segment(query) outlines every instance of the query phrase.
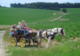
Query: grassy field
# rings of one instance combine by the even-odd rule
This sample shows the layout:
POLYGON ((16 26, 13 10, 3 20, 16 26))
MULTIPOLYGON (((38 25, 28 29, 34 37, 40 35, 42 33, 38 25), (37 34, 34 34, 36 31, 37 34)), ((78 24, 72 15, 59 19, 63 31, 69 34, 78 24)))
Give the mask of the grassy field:
MULTIPOLYGON (((58 45, 54 45, 50 48, 49 49, 41 48, 26 48, 12 47, 8 47, 9 51, 7 52, 11 54, 10 56, 80 56, 80 40, 78 41, 79 40, 75 41, 69 39, 74 38, 79 38, 80 36, 80 30, 79 32, 80 28, 80 8, 74 8, 76 9, 72 8, 68 8, 67 11, 68 9, 68 13, 65 14, 61 12, 52 10, 45 10, 35 9, 31 9, 15 8, 0 8, 0 24, 2 25, 6 25, 17 24, 17 22, 21 20, 25 20, 27 22, 29 27, 36 29, 46 29, 50 28, 61 27, 65 29, 66 37, 65 36, 66 40, 65 41, 61 40, 58 45)), ((55 40, 59 40, 62 39, 57 36, 55 40)), ((8 37, 8 32, 7 35, 8 37)), ((7 37, 6 38, 7 40, 7 37)))
POLYGON ((10 24, 8 25, 13 24, 14 24, 18 22, 19 21, 24 19, 25 20, 29 23, 42 21, 43 20, 48 19, 53 17, 52 13, 56 11, 47 10, 43 10, 31 9, 27 9, 19 8, 21 9, 15 8, 0 8, 0 16, 1 20, 0 18, 0 24, 10 24), (9 21, 10 21, 10 22, 9 23, 9 21))
POLYGON ((63 41, 57 44, 58 45, 50 46, 52 47, 47 49, 45 48, 22 48, 16 47, 18 48, 14 47, 8 47, 9 51, 7 52, 10 53, 10 56, 80 56, 80 40, 78 41, 66 40, 68 41, 63 41))
POLYGON ((29 27, 36 29, 45 29, 59 27, 63 27, 65 29, 67 37, 80 37, 80 31, 79 33, 80 27, 80 15, 79 17, 80 11, 79 13, 80 9, 80 8, 74 8, 76 9, 72 8, 68 9, 67 8, 68 12, 65 16, 64 13, 52 10, 47 10, 33 9, 27 9, 23 8, 25 9, 21 8, 17 9, 19 8, 0 8, 0 24, 3 25, 17 24, 18 21, 25 20, 28 24, 29 27), (61 15, 62 17, 61 18, 55 21, 53 20, 59 18, 61 15))

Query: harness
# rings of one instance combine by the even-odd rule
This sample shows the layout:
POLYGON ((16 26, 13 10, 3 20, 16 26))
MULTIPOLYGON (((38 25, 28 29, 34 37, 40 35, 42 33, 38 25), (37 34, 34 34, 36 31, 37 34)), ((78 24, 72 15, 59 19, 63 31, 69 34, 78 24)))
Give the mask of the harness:
POLYGON ((54 39, 56 34, 58 33, 58 32, 58 28, 56 28, 57 31, 55 32, 51 31, 53 30, 48 31, 55 34, 47 34, 47 38, 51 37, 51 39, 54 39))
POLYGON ((49 35, 48 34, 47 29, 46 31, 46 37, 48 38, 49 35))
MULTIPOLYGON (((44 30, 42 31, 43 30, 39 31, 39 35, 42 39, 43 38, 45 37, 41 34, 45 31, 44 30)), ((48 37, 47 30, 45 34, 46 34, 46 37, 48 37)))

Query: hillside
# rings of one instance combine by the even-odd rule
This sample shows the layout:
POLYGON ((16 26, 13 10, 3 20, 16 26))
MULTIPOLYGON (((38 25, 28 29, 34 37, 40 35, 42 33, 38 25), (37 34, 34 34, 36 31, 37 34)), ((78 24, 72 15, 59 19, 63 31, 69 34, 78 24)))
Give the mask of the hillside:
MULTIPOLYGON (((48 49, 42 48, 24 48, 8 47, 9 51, 7 52, 11 54, 10 56, 27 56, 25 55, 30 56, 80 56, 80 37, 79 39, 80 35, 80 16, 79 18, 80 12, 80 8, 77 8, 73 9, 75 8, 70 8, 68 9, 68 13, 65 14, 61 12, 50 10, 43 10, 31 9, 15 8, 0 8, 0 24, 3 25, 17 24, 17 22, 24 19, 28 24, 29 27, 36 29, 46 29, 51 28, 60 27, 64 28, 66 34, 65 39, 66 40, 60 40, 62 39, 58 36, 55 37, 58 37, 54 40, 58 40, 61 41, 56 44, 51 46, 52 47, 48 49), (78 38, 77 40, 75 39, 78 38)), ((8 32, 7 35, 6 34, 5 38, 8 36, 8 32)))
POLYGON ((65 30, 68 38, 69 37, 79 37, 80 35, 80 31, 79 33, 80 27, 79 23, 80 25, 80 17, 79 19, 80 11, 79 13, 80 9, 78 8, 73 9, 75 8, 71 8, 67 9, 68 11, 68 13, 64 14, 64 13, 52 10, 47 10, 33 9, 18 8, 0 8, 0 25, 4 25, 17 24, 18 21, 25 20, 28 24, 29 27, 37 29, 45 29, 57 27, 63 27, 65 30))
POLYGON ((30 23, 35 22, 37 22, 43 20, 48 19, 54 16, 51 14, 56 11, 46 10, 42 10, 36 9, 32 9, 18 8, 0 8, 0 24, 14 24, 21 20, 23 20, 23 19, 30 23))

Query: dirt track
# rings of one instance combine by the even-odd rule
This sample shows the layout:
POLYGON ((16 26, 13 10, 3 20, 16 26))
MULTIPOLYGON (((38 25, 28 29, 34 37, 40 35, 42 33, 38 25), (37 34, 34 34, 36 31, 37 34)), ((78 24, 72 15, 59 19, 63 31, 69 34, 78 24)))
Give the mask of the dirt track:
POLYGON ((3 40, 3 36, 5 33, 5 31, 0 31, 0 56, 6 56, 5 48, 3 47, 5 47, 4 44, 3 40))
POLYGON ((68 14, 64 14, 60 16, 51 20, 48 21, 53 22, 59 20, 64 16, 68 14))

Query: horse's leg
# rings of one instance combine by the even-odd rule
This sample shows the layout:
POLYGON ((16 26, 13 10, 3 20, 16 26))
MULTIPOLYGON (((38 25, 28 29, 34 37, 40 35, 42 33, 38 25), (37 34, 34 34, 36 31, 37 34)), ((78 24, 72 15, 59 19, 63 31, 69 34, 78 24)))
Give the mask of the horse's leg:
POLYGON ((30 40, 30 45, 34 44, 33 43, 33 40, 31 38, 30 40))
POLYGON ((31 40, 29 38, 29 44, 28 44, 30 47, 31 40))
POLYGON ((18 44, 17 45, 18 42, 18 37, 19 36, 15 35, 16 47, 18 44))
POLYGON ((43 39, 39 38, 37 40, 37 46, 40 47, 41 47, 41 40, 43 39))
POLYGON ((51 43, 51 38, 53 37, 48 37, 48 41, 46 47, 47 49, 49 47, 51 43))
POLYGON ((32 39, 33 45, 34 47, 37 43, 37 47, 39 43, 38 40, 38 39, 32 39))
POLYGON ((33 45, 34 46, 35 46, 35 42, 36 43, 34 39, 32 39, 33 45))
POLYGON ((17 45, 18 41, 17 37, 15 37, 16 43, 16 47, 18 44, 17 45))
POLYGON ((40 38, 39 46, 42 47, 42 38, 40 38))

